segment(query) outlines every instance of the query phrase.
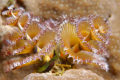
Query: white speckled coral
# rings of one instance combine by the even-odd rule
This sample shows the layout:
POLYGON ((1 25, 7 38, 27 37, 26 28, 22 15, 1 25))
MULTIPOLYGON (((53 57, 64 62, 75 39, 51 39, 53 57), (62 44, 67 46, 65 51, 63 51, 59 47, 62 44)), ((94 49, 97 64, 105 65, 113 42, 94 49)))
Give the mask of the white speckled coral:
POLYGON ((94 0, 74 0, 76 1, 72 0, 21 0, 23 1, 26 8, 28 10, 34 14, 36 15, 40 15, 46 18, 53 17, 51 18, 56 18, 63 14, 65 14, 73 16, 77 15, 84 16, 88 15, 89 14, 100 14, 107 18, 110 13, 111 10, 109 6, 111 6, 110 5, 109 0, 103 0, 105 1, 97 0, 98 1, 94 0), (108 6, 106 6, 107 4, 108 6), (33 5, 30 5, 31 4, 33 5))

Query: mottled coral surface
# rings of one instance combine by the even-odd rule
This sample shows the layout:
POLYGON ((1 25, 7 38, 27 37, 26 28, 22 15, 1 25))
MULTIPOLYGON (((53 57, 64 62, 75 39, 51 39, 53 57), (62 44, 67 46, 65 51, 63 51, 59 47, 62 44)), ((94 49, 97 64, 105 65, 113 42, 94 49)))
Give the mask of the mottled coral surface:
MULTIPOLYGON (((63 14, 66 14, 74 16, 77 15, 82 16, 86 16, 90 14, 96 14, 101 15, 108 19, 110 26, 112 31, 110 39, 110 43, 108 47, 110 54, 110 58, 109 56, 108 61, 110 69, 108 72, 104 71, 97 67, 85 65, 78 65, 82 68, 84 68, 92 71, 100 76, 104 79, 107 80, 120 80, 120 44, 120 37, 119 39, 120 31, 120 12, 119 14, 120 1, 118 0, 18 0, 16 1, 19 6, 23 6, 25 9, 31 12, 35 15, 39 15, 47 19, 48 18, 52 18, 56 19, 58 17, 63 14), (22 5, 20 3, 20 2, 24 4, 22 5)), ((26 75, 29 75, 26 77, 32 76, 27 74, 33 72, 34 69, 33 68, 34 66, 27 67, 17 70, 13 71, 9 73, 3 73, 2 64, 3 59, 1 57, 0 60, 0 80, 19 80, 23 79, 26 75)), ((0 25, 0 33, 3 34, 5 33, 7 29, 3 29, 2 27, 4 26, 0 25)), ((1 4, 3 4, 4 5, 0 5, 0 10, 2 10, 3 9, 5 5, 3 0, 0 0, 1 4)), ((84 77, 86 77, 85 75, 84 77)), ((34 78, 33 80, 35 80, 34 78)), ((39 77, 40 79, 40 76, 39 77)), ((26 78, 24 79, 25 80, 26 78)))
POLYGON ((34 73, 33 75, 33 73, 25 77, 23 80, 105 80, 103 78, 94 73, 89 70, 81 69, 72 69, 67 71, 61 76, 54 76, 50 74, 48 74, 42 73, 44 74, 34 73))
POLYGON ((30 0, 32 1, 26 0, 21 0, 24 1, 24 5, 25 5, 27 10, 32 12, 36 15, 40 15, 46 18, 52 17, 50 18, 56 18, 63 14, 65 14, 73 16, 79 15, 82 16, 87 16, 89 14, 101 14, 106 17, 107 17, 111 14, 111 10, 110 5, 111 4, 109 0, 39 0, 41 1, 37 0, 30 0), (33 5, 30 5, 31 4, 33 5))

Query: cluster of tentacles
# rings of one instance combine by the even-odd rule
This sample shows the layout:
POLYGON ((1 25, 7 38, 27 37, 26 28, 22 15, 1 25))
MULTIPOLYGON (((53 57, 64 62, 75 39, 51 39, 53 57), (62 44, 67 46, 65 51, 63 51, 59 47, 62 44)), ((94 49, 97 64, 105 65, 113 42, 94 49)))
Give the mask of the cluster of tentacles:
MULTIPOLYGON (((66 62, 70 64, 77 64, 84 63, 96 65, 107 71, 109 70, 108 65, 106 61, 106 57, 109 57, 109 54, 107 50, 106 46, 109 42, 109 40, 110 30, 106 20, 105 20, 100 16, 96 16, 92 15, 88 17, 76 17, 68 18, 67 16, 63 15, 60 19, 56 20, 52 20, 52 19, 45 20, 28 12, 25 12, 24 8, 18 7, 20 8, 10 8, 7 10, 2 12, 2 15, 6 17, 6 22, 5 20, 4 25, 9 25, 15 27, 16 27, 14 31, 7 36, 4 42, 4 47, 3 45, 1 56, 5 57, 13 55, 27 54, 31 54, 32 55, 26 57, 26 58, 16 60, 12 59, 8 61, 5 62, 4 68, 5 72, 11 71, 11 70, 26 66, 33 64, 41 64, 42 67, 46 64, 51 62, 51 60, 55 60, 56 56, 56 55, 66 62)), ((61 64, 63 64, 62 61, 61 64)))

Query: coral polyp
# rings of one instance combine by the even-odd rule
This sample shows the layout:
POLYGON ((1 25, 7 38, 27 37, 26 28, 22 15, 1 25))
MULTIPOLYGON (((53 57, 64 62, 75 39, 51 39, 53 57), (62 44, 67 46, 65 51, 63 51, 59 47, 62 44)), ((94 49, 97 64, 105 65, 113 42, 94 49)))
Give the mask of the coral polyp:
MULTIPOLYGON (((23 55, 27 54, 31 54, 31 56, 29 56, 23 59, 23 58, 16 60, 11 60, 4 62, 4 68, 5 72, 6 72, 26 66, 34 64, 39 64, 46 69, 50 67, 47 66, 49 65, 53 62, 55 66, 56 64, 55 60, 61 65, 73 65, 77 63, 77 64, 86 63, 100 66, 104 70, 108 71, 109 68, 105 58, 110 56, 107 50, 106 46, 109 42, 110 30, 108 25, 104 18, 100 16, 95 16, 95 15, 87 17, 77 17, 73 18, 65 17, 65 15, 64 15, 59 19, 55 20, 57 21, 51 19, 45 20, 38 16, 34 16, 34 15, 28 12, 25 12, 24 9, 20 8, 16 8, 14 9, 9 9, 5 11, 2 12, 2 15, 7 17, 6 20, 5 25, 10 25, 17 28, 7 36, 6 35, 5 43, 2 49, 2 54, 0 55, 5 57, 9 56, 22 54, 23 55)), ((45 70, 39 70, 43 68, 39 68, 38 72, 43 71, 45 70)))

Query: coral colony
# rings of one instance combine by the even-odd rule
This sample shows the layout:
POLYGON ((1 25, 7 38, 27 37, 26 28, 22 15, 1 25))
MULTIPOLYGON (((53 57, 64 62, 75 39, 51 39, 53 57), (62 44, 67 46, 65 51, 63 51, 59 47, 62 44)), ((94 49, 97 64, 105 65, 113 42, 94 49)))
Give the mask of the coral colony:
POLYGON ((53 72, 51 73, 55 73, 62 74, 67 69, 73 68, 74 64, 88 64, 98 66, 107 71, 109 70, 108 63, 107 65, 106 58, 110 56, 109 55, 108 50, 107 52, 106 46, 109 42, 110 30, 107 22, 103 17, 99 16, 91 15, 88 17, 70 17, 70 18, 65 15, 61 16, 59 19, 55 20, 51 19, 45 20, 38 16, 34 16, 34 15, 30 13, 25 11, 22 7, 14 8, 9 7, 8 10, 2 11, 2 15, 6 17, 6 22, 5 20, 4 25, 9 25, 15 27, 14 31, 7 36, 6 36, 3 48, 2 49, 2 54, 0 54, 4 57, 10 56, 32 54, 28 56, 27 57, 18 59, 11 59, 8 61, 4 62, 4 68, 5 72, 6 72, 26 66, 34 64, 39 64, 39 66, 36 72, 43 72, 47 70, 53 72))

